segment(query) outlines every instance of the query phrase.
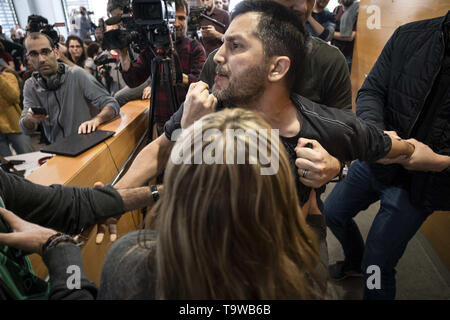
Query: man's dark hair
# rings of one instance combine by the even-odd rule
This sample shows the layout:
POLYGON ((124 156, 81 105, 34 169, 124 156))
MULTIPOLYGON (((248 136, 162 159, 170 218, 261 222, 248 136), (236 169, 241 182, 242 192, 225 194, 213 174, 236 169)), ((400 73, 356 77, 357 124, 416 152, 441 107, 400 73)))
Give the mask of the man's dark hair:
POLYGON ((254 12, 259 14, 260 16, 256 32, 256 36, 261 40, 263 47, 265 57, 268 59, 274 56, 288 56, 291 61, 291 65, 286 76, 286 83, 291 90, 296 80, 296 76, 302 74, 303 68, 303 63, 305 59, 306 46, 305 42, 306 36, 303 25, 298 17, 289 9, 282 5, 270 0, 244 0, 235 7, 231 15, 231 20, 245 13, 254 12))
POLYGON ((41 22, 45 24, 48 24, 48 19, 45 18, 45 17, 38 15, 33 14, 29 16, 28 15, 28 19, 27 22, 29 23, 31 21, 37 21, 41 22))
POLYGON ((189 15, 189 8, 188 4, 186 0, 175 0, 175 10, 179 10, 184 8, 186 11, 186 15, 189 15))
POLYGON ((32 33, 27 33, 27 34, 24 40, 24 45, 25 45, 27 40, 29 39, 36 40, 40 38, 41 37, 47 38, 47 39, 49 42, 51 48, 53 49, 56 47, 52 40, 49 36, 44 33, 38 32, 30 32, 32 33))
POLYGON ((100 48, 100 45, 98 43, 94 42, 92 42, 88 47, 86 51, 87 51, 87 56, 91 58, 93 58, 98 52, 100 48))
POLYGON ((128 0, 109 0, 107 4, 107 12, 110 13, 115 9, 119 8, 123 10, 125 7, 129 6, 130 1, 128 0))

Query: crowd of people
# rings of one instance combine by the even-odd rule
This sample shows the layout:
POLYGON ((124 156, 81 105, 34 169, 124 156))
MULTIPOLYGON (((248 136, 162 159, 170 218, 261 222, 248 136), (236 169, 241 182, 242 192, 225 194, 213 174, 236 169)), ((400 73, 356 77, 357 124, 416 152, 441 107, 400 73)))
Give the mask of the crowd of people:
MULTIPOLYGON (((448 128, 449 104, 450 14, 400 27, 392 35, 358 93, 355 114, 352 110, 350 72, 359 1, 343 0, 333 13, 326 10, 327 0, 243 0, 229 13, 227 0, 201 0, 206 15, 222 23, 223 27, 203 18, 199 24, 200 40, 187 35, 189 7, 185 0, 176 0, 173 48, 179 67, 176 90, 181 105, 174 111, 169 106, 169 93, 161 86, 152 87, 152 61, 158 58, 150 47, 136 53, 130 48, 104 49, 104 32, 120 29, 123 25, 100 25, 95 30, 95 41, 89 39, 90 16, 85 8, 80 8, 81 16, 72 22, 77 34, 71 34, 63 44, 40 32, 27 32, 23 39, 27 69, 20 77, 3 47, 0 51, 5 64, 0 75, 1 139, 0 152, 5 156, 10 143, 17 152, 29 152, 28 136, 40 127, 50 143, 74 134, 88 134, 120 114, 120 107, 131 100, 152 98, 158 137, 141 150, 124 176, 113 186, 89 188, 39 186, 8 173, 0 172, 0 242, 4 258, 25 266, 20 250, 41 254, 49 270, 49 284, 35 277, 33 286, 23 287, 20 282, 29 270, 16 277, 16 283, 0 283, 0 298, 15 292, 26 298, 37 293, 49 299, 334 299, 333 281, 356 276, 369 279, 368 266, 378 266, 381 272, 380 287, 365 287, 364 299, 394 299, 396 293, 395 268, 409 241, 433 210, 450 210, 450 136, 448 128), (145 226, 118 239, 107 254, 98 289, 85 275, 79 246, 73 236, 89 225, 147 205, 154 205, 145 218, 145 226), (381 205, 365 243, 352 217, 380 199, 381 205), (344 248, 345 260, 329 266, 326 236, 328 226, 344 248), (80 267, 80 288, 67 287, 67 266, 80 267), (328 198, 321 199, 327 183, 336 178, 340 180, 328 198), (149 185, 150 181, 162 176, 162 184, 149 185), (268 165, 276 170, 267 175, 268 165), (26 202, 19 196, 28 193, 26 202), (107 62, 98 65, 99 57, 107 62), (271 162, 277 154, 276 165, 271 162)), ((128 1, 109 0, 107 9, 110 17, 126 13, 128 1)))

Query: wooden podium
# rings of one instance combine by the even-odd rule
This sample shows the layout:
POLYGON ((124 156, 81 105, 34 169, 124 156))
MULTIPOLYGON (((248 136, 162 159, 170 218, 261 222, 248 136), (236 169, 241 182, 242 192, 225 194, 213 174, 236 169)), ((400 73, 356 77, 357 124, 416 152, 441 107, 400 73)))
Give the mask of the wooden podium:
MULTIPOLYGON (((42 185, 58 184, 76 186, 93 186, 95 182, 100 181, 106 184, 110 184, 128 158, 148 127, 148 100, 137 100, 128 103, 121 108, 120 117, 106 124, 102 125, 99 129, 112 131, 116 132, 114 136, 101 143, 76 157, 55 156, 42 166, 26 177, 29 180, 42 185)), ((99 285, 102 265, 107 252, 111 245, 108 232, 101 245, 95 245, 96 228, 94 227, 91 232, 88 240, 82 250, 83 261, 87 278, 99 285)), ((142 226, 142 218, 139 211, 125 213, 121 218, 117 226, 119 237, 142 226)), ((36 274, 41 278, 45 278, 48 272, 39 255, 31 255, 30 259, 36 274)))
MULTIPOLYGON (((372 68, 386 43, 397 27, 410 22, 428 19, 446 15, 450 8, 450 4, 449 0, 398 0, 394 1, 378 0, 361 0, 360 2, 354 51, 351 75, 353 102, 353 109, 355 109, 355 102, 357 93, 365 78, 372 68)), ((435 212, 424 223, 421 230, 444 264, 450 269, 450 236, 448 232, 450 228, 450 212, 435 212)))

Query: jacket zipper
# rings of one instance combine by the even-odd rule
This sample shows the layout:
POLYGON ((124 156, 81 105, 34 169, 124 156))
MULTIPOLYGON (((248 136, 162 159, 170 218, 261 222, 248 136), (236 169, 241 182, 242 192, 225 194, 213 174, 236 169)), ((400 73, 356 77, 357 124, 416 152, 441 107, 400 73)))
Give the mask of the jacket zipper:
POLYGON ((411 134, 419 118, 423 111, 424 106, 431 91, 433 89, 434 83, 439 73, 442 68, 442 63, 445 52, 445 46, 444 35, 442 31, 441 31, 440 35, 444 49, 441 54, 440 63, 441 65, 438 70, 434 75, 432 80, 431 85, 426 95, 422 105, 413 123, 408 132, 407 138, 411 138, 411 134))

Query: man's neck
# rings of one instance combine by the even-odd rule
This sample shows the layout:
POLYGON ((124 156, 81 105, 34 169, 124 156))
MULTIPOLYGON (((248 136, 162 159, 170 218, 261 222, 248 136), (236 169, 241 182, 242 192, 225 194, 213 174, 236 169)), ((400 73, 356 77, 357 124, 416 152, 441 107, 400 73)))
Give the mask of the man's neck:
POLYGON ((48 75, 44 75, 40 73, 40 76, 47 82, 48 79, 55 74, 57 73, 55 72, 54 74, 48 75))
POLYGON ((345 11, 353 5, 353 3, 352 3, 349 5, 348 6, 343 4, 342 7, 343 7, 343 11, 345 11))
POLYGON ((320 8, 315 6, 313 9, 313 12, 316 13, 320 13, 324 11, 324 8, 320 8))
POLYGON ((208 16, 212 15, 213 12, 215 8, 214 4, 209 11, 207 13, 208 16))
POLYGON ((279 129, 280 135, 284 137, 291 137, 297 135, 300 130, 300 122, 297 116, 297 111, 290 97, 288 92, 281 90, 271 90, 273 91, 266 90, 262 96, 250 106, 247 107, 247 108, 261 113, 265 120, 275 129, 279 129))

